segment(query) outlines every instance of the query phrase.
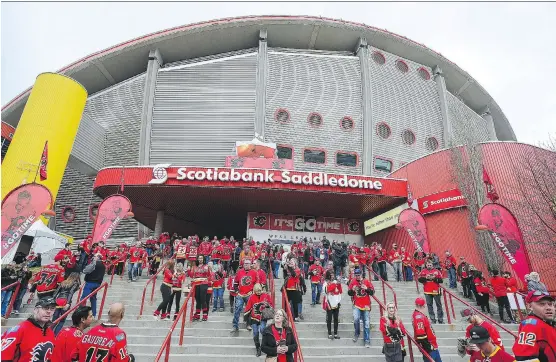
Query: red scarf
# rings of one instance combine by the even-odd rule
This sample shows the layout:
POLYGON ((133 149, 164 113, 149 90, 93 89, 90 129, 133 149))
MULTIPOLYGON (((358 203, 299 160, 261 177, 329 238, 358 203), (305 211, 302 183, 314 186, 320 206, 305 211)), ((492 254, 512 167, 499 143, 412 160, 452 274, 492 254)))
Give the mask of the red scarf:
MULTIPOLYGON (((282 330, 282 334, 280 334, 275 326, 273 324, 272 329, 273 335, 276 341, 277 348, 279 345, 280 340, 286 340, 286 330, 283 326, 282 330)), ((286 354, 277 354, 277 361, 280 362, 286 362, 286 354)))

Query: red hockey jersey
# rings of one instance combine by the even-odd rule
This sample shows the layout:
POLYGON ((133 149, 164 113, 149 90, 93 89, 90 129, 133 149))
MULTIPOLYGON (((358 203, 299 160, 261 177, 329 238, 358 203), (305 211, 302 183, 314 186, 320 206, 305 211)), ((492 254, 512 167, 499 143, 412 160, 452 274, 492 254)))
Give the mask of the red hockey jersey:
POLYGON ((64 268, 56 264, 51 264, 41 268, 39 272, 35 274, 30 284, 37 284, 36 290, 38 295, 53 292, 56 290, 60 283, 64 281, 64 268))
POLYGON ((238 296, 243 297, 249 296, 253 293, 253 289, 257 279, 257 274, 255 270, 251 270, 247 271, 244 269, 240 269, 237 273, 234 279, 234 289, 237 289, 238 296))
POLYGON ((374 288, 371 282, 366 279, 362 279, 359 281, 354 278, 351 281, 348 287, 349 292, 348 293, 352 298, 354 306, 359 309, 367 311, 371 309, 371 295, 374 294, 374 288))
POLYGON ((439 294, 440 283, 442 283, 442 275, 440 271, 436 269, 423 269, 419 276, 419 282, 423 283, 424 287, 424 294, 437 295, 439 294), (431 279, 428 278, 430 275, 431 279))
POLYGON ((414 337, 420 342, 426 340, 429 342, 434 349, 438 349, 438 345, 436 336, 433 329, 432 329, 430 321, 426 315, 419 311, 415 310, 412 316, 412 320, 414 331, 414 337))
POLYGON ((72 353, 72 359, 80 361, 97 361, 126 362, 131 361, 131 358, 127 351, 127 344, 126 333, 115 324, 103 323, 94 327, 80 339, 76 347, 72 353))
POLYGON ((262 318, 262 311, 267 307, 271 306, 270 296, 266 293, 262 293, 261 295, 252 294, 249 298, 246 306, 244 314, 250 316, 251 320, 255 321, 260 322, 262 318))
POLYGON ((518 333, 518 338, 513 346, 513 352, 517 360, 522 361, 526 360, 530 361, 551 362, 556 361, 556 328, 553 324, 552 326, 537 316, 531 315, 520 323, 518 333))
POLYGON ((317 284, 321 283, 322 277, 324 273, 324 269, 323 267, 319 265, 314 264, 310 266, 309 271, 310 279, 312 284, 317 284))
POLYGON ((51 362, 55 362, 52 355, 54 347, 55 337, 53 331, 48 324, 41 328, 33 319, 30 318, 9 329, 1 336, 1 357, 3 361, 32 362, 38 361, 51 362))
POLYGON ((52 362, 71 362, 72 353, 83 336, 83 332, 74 326, 66 327, 61 330, 56 338, 55 343, 53 354, 52 362))

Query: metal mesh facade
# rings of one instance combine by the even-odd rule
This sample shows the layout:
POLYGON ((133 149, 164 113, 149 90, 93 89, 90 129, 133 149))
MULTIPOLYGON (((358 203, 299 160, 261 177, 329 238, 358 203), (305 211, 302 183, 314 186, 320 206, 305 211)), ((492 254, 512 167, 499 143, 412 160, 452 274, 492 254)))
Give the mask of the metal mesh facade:
POLYGON ((472 143, 485 142, 489 140, 488 128, 485 120, 466 105, 455 96, 448 92, 447 95, 447 100, 449 120, 452 127, 454 145, 467 144, 472 143))
POLYGON ((254 134, 256 67, 256 54, 252 53, 229 58, 188 65, 178 69, 163 70, 159 71, 157 80, 152 124, 150 164, 171 163, 192 166, 225 166, 225 157, 232 154, 236 141, 253 139, 254 134))
POLYGON ((279 52, 270 50, 268 55, 269 71, 266 92, 265 138, 280 145, 287 145, 293 147, 295 168, 299 170, 336 172, 350 174, 362 174, 361 161, 356 167, 336 166, 336 152, 341 151, 362 154, 363 142, 362 137, 361 80, 359 60, 356 56, 309 55, 279 52), (304 163, 303 158, 304 148, 321 149, 326 151, 326 164, 304 163), (289 122, 280 122, 275 119, 275 113, 280 109, 286 109, 290 116, 289 122), (354 127, 349 130, 341 129, 341 121, 348 115, 354 122, 354 127), (318 115, 322 121, 319 127, 318 115))
MULTIPOLYGON (((425 80, 418 71, 423 66, 373 47, 369 47, 371 56, 368 64, 371 76, 371 108, 373 127, 373 157, 378 157, 391 161, 393 170, 405 163, 430 153, 426 143, 427 138, 434 137, 438 142, 440 148, 444 147, 442 118, 439 95, 433 79, 425 80), (383 128, 383 124, 387 125, 390 129, 390 135, 386 138, 380 137, 383 128), (382 59, 381 54, 385 60, 384 64, 380 64, 382 59)), ((372 167, 372 174, 386 176, 389 172, 376 170, 372 167)), ((431 73, 431 69, 424 69, 431 73)))
POLYGON ((105 129, 95 121, 92 117, 87 114, 83 114, 73 146, 72 151, 72 155, 81 160, 84 161, 94 169, 99 170, 103 167, 106 146, 105 143, 105 129))

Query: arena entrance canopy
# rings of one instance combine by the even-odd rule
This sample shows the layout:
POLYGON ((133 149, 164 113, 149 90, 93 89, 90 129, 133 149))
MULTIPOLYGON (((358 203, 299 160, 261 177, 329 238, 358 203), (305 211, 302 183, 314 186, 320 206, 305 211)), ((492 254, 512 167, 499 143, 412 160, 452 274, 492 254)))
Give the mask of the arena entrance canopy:
POLYGON ((136 220, 153 230, 157 219, 163 215, 163 230, 188 235, 195 233, 202 235, 232 235, 239 236, 245 234, 248 212, 259 212, 298 215, 310 215, 326 217, 340 217, 352 219, 365 219, 402 203, 407 197, 407 185, 405 180, 318 172, 264 169, 180 167, 164 164, 152 166, 123 168, 106 168, 99 171, 94 184, 94 193, 103 198, 121 191, 131 200, 136 220))

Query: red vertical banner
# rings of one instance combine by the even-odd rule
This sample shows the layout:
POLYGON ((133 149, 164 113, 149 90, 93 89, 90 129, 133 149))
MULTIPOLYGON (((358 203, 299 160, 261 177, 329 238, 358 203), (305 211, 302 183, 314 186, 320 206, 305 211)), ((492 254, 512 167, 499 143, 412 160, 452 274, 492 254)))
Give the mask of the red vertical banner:
POLYGON ((496 202, 499 198, 499 197, 493 184, 484 166, 483 167, 483 182, 485 183, 487 194, 487 198, 491 200, 491 202, 496 202))
POLYGON ((99 206, 95 220, 92 235, 92 239, 93 243, 108 240, 115 229, 124 218, 126 218, 131 209, 131 202, 127 197, 118 194, 110 196, 102 201, 99 206))
POLYGON ((493 241, 499 250, 512 267, 520 279, 524 282, 524 276, 530 272, 530 265, 528 261, 524 241, 516 219, 512 213, 502 205, 491 203, 483 206, 479 211, 478 218, 479 224, 488 226, 488 231, 493 241))
POLYGON ((40 172, 39 170, 40 176, 40 180, 43 181, 47 179, 47 174, 48 154, 48 141, 46 141, 45 144, 41 158, 40 165, 40 172))
POLYGON ((411 239, 415 246, 415 251, 424 251, 425 253, 429 253, 430 249, 427 230, 426 223, 422 214, 418 211, 412 208, 408 208, 403 210, 400 214, 398 218, 398 222, 408 233, 411 239))
POLYGON ((2 232, 1 239, 1 256, 4 257, 17 243, 34 222, 38 220, 42 213, 50 208, 52 204, 52 196, 50 190, 42 185, 33 183, 20 186, 11 191, 4 199, 1 206, 1 228, 2 232))

